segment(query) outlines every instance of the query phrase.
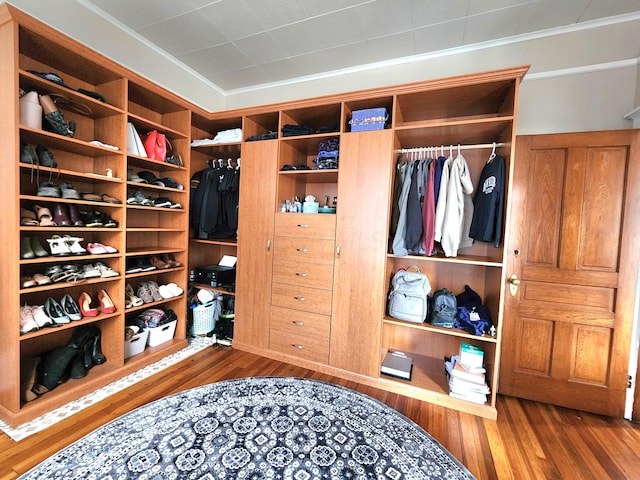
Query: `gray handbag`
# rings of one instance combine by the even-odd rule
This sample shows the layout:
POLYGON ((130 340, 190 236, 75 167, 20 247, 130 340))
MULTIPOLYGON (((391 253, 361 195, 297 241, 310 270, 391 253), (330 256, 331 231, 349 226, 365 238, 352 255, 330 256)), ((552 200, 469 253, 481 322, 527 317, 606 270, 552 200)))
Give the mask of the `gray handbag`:
POLYGON ((418 323, 422 323, 426 320, 428 311, 428 301, 427 296, 431 291, 431 287, 427 276, 416 266, 412 266, 405 269, 401 269, 396 272, 392 278, 391 283, 388 301, 388 313, 391 317, 402 320, 418 323))

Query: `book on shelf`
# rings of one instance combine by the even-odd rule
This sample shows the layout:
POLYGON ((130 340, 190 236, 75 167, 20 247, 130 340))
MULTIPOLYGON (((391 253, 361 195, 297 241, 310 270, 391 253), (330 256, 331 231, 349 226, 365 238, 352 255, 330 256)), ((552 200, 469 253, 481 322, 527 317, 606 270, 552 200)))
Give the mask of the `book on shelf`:
POLYGON ((455 355, 449 358, 445 358, 445 370, 447 374, 449 389, 449 395, 452 397, 470 401, 475 403, 484 404, 487 402, 487 396, 490 392, 490 389, 486 382, 485 367, 477 367, 470 369, 461 364, 459 355, 455 355))
POLYGON ((484 354, 483 350, 476 346, 468 343, 460 343, 460 350, 458 359, 459 363, 466 367, 466 368, 470 370, 478 368, 481 369, 483 368, 484 360, 484 354))
POLYGON ((445 360, 445 367, 447 375, 452 377, 456 377, 466 381, 478 384, 484 384, 486 380, 485 373, 486 372, 484 368, 480 368, 468 369, 459 362, 459 356, 455 355, 445 360))
POLYGON ((391 376, 407 380, 411 380, 412 367, 413 365, 412 358, 399 351, 393 351, 389 350, 386 354, 381 366, 381 373, 391 376))

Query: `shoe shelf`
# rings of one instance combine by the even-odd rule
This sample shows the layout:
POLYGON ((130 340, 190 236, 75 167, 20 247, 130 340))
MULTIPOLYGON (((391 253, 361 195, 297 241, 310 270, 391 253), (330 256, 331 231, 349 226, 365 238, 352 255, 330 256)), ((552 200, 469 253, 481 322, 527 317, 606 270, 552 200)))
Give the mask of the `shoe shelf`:
MULTIPOLYGON (((67 137, 50 132, 21 125, 20 128, 20 135, 22 140, 30 144, 43 144, 52 149, 58 149, 86 157, 97 158, 104 156, 107 157, 115 157, 127 152, 119 148, 118 150, 105 147, 75 138, 67 137)), ((84 168, 86 169, 86 158, 84 168)), ((39 168, 47 168, 42 166, 39 168)))
POLYGON ((115 313, 107 314, 100 313, 99 315, 92 317, 84 317, 80 320, 70 322, 66 324, 49 327, 44 327, 34 331, 22 334, 20 336, 20 341, 28 341, 40 337, 67 331, 72 330, 82 325, 101 322, 118 316, 121 313, 117 311, 115 313))
POLYGON ((58 104, 69 105, 73 110, 73 112, 95 119, 108 117, 125 113, 122 109, 108 103, 98 100, 69 88, 65 87, 24 70, 19 70, 19 80, 21 88, 26 91, 35 91, 42 95, 49 95, 58 104))

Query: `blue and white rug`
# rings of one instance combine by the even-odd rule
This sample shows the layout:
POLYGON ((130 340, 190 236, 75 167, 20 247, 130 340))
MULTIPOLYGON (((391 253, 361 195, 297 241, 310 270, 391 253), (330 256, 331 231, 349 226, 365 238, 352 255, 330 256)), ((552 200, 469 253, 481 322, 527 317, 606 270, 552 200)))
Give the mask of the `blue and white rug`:
POLYGON ((300 480, 323 479, 474 479, 473 475, 432 437, 415 423, 377 400, 344 387, 308 379, 277 377, 256 377, 230 380, 199 387, 164 398, 134 410, 103 426, 48 459, 20 478, 25 479, 155 480, 164 479, 289 479, 300 480))

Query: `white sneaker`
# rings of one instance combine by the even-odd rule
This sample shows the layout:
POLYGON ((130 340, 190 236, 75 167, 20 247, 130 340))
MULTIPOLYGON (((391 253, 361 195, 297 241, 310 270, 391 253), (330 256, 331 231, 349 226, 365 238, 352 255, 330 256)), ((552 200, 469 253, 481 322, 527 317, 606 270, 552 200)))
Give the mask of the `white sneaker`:
POLYGON ((183 289, 178 286, 178 285, 174 283, 170 283, 165 286, 169 289, 169 291, 173 293, 173 296, 178 296, 183 294, 183 289))
POLYGON ((30 332, 39 329, 39 326, 34 318, 31 306, 25 305, 20 307, 20 331, 22 334, 30 332))
POLYGON ((161 285, 157 288, 161 296, 165 299, 172 298, 175 296, 170 289, 169 289, 167 285, 161 285))

